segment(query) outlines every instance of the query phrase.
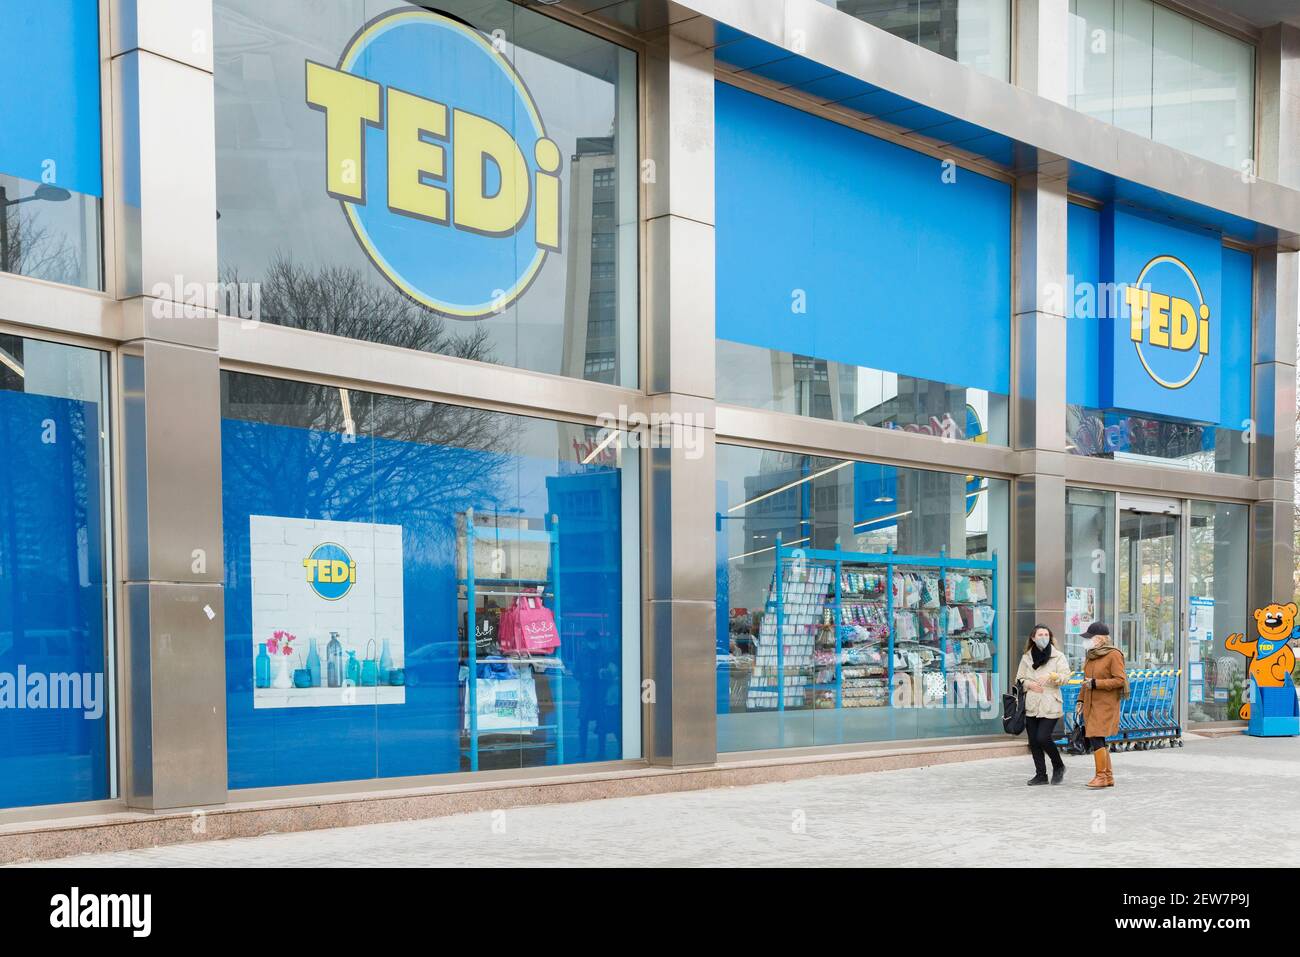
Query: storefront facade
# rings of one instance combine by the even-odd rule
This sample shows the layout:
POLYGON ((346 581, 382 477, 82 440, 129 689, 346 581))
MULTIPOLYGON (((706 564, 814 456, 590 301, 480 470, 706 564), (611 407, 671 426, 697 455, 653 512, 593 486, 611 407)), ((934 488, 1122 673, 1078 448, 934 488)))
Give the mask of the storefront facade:
POLYGON ((1252 23, 1161 3, 969 0, 885 12, 854 2, 401 2, 58 0, 19 13, 1 69, 9 89, 56 77, 4 119, 19 134, 1 148, 0 423, 12 453, 0 461, 0 821, 127 807, 155 811, 374 789, 531 779, 557 770, 708 766, 738 755, 996 735, 999 697, 1034 622, 1050 625, 1073 660, 1088 622, 1108 621, 1134 667, 1181 669, 1180 713, 1185 724, 1235 719, 1245 666, 1222 648, 1228 632, 1250 630, 1250 608, 1293 595, 1294 433, 1300 122, 1288 111, 1300 26, 1252 23), (1154 85, 1132 88, 1144 51, 1154 85))

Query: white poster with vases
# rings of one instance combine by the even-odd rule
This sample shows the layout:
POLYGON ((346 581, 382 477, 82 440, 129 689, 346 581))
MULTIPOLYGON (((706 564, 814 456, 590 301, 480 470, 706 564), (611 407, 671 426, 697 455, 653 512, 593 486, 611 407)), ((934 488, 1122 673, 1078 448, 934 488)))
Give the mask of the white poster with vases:
POLYGON ((255 515, 250 517, 252 618, 251 661, 255 708, 324 707, 405 703, 402 527, 397 525, 316 520, 255 515))

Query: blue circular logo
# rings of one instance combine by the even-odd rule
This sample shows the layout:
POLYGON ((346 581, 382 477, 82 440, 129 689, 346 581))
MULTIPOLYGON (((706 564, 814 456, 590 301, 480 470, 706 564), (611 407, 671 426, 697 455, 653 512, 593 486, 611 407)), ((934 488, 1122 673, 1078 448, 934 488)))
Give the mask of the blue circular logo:
POLYGON ((335 601, 347 595, 356 581, 356 564, 343 546, 331 542, 318 545, 304 561, 307 582, 314 592, 324 600, 335 601))
POLYGON ((442 14, 408 7, 384 14, 367 23, 350 41, 335 69, 307 62, 307 105, 326 114, 327 193, 338 198, 354 234, 372 263, 404 294, 443 315, 478 320, 503 311, 534 282, 548 253, 560 247, 560 151, 547 136, 532 95, 503 52, 504 43, 442 14))

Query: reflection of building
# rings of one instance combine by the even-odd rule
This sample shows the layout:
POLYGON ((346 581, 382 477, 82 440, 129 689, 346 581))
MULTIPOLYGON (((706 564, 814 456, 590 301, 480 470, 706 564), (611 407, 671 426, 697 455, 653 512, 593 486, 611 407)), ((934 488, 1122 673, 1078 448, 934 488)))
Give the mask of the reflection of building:
POLYGON ((613 137, 586 137, 577 139, 577 153, 570 158, 566 290, 563 361, 562 373, 592 381, 616 383, 618 362, 617 337, 617 265, 616 164, 613 137))
POLYGON ((973 406, 994 431, 993 440, 999 444, 1005 443, 1006 395, 984 389, 776 350, 761 350, 729 341, 721 346, 722 373, 731 377, 729 401, 738 396, 753 396, 765 404, 770 402, 775 410, 837 421, 853 421, 867 426, 890 428, 960 439, 971 438, 985 430, 971 431, 963 412, 973 406))

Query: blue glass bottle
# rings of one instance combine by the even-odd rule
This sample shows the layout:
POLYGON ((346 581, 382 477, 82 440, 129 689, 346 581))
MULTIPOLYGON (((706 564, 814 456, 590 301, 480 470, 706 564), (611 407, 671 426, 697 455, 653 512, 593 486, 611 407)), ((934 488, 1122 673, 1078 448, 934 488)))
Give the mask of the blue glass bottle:
POLYGON ((391 682, 391 673, 393 669, 393 661, 390 649, 390 639, 384 638, 382 645, 382 651, 379 659, 378 674, 378 682, 382 685, 389 685, 391 682))
POLYGON ((307 659, 307 669, 310 673, 311 679, 311 687, 321 687, 321 659, 318 650, 318 639, 313 636, 310 640, 310 647, 307 659))
POLYGON ((344 667, 343 647, 337 632, 330 632, 330 640, 327 645, 327 674, 328 688, 342 687, 345 678, 344 667))
POLYGON ((355 687, 360 685, 360 678, 361 668, 360 663, 356 658, 355 650, 349 648, 346 666, 346 677, 349 685, 355 687))
POLYGON ((269 688, 271 683, 270 670, 270 659, 268 655, 266 643, 259 643, 257 657, 255 663, 255 688, 269 688))

